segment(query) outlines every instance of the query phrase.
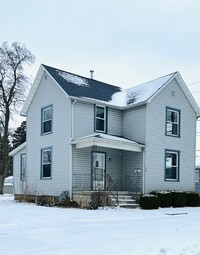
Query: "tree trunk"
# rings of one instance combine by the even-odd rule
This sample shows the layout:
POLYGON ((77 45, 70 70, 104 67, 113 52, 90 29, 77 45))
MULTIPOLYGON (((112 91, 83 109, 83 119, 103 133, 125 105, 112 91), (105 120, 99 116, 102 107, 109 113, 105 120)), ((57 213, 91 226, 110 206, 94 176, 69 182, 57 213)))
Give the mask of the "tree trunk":
POLYGON ((3 186, 4 180, 3 182, 3 177, 4 176, 0 175, 0 195, 4 194, 3 193, 3 186))
POLYGON ((9 151, 9 144, 8 135, 9 133, 8 128, 9 126, 10 112, 8 104, 6 107, 5 120, 5 125, 3 130, 2 145, 2 159, 0 173, 0 194, 3 194, 3 187, 4 179, 6 178, 7 170, 9 162, 9 155, 8 157, 9 151))

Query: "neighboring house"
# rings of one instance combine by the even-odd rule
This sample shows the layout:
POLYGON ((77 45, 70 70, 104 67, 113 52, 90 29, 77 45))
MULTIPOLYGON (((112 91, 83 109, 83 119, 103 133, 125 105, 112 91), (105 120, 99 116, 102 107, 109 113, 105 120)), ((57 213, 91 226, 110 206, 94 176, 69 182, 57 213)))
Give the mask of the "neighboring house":
POLYGON ((13 176, 8 176, 10 177, 6 177, 4 181, 3 192, 3 194, 13 194, 13 176))
POLYGON ((23 107, 21 114, 27 117, 27 138, 25 144, 10 153, 14 158, 14 187, 15 195, 23 194, 59 196, 62 191, 69 191, 70 197, 74 198, 83 193, 88 194, 95 190, 116 190, 147 193, 153 190, 182 190, 191 191, 195 190, 195 157, 196 135, 196 119, 200 114, 200 110, 179 73, 176 72, 129 89, 125 89, 56 69, 45 65, 41 65, 32 87, 23 107))

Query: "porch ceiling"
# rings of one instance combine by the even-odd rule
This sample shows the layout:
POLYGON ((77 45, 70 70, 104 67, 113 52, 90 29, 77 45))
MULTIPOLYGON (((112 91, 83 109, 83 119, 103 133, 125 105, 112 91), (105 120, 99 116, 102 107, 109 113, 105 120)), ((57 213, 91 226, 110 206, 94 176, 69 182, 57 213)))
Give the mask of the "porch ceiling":
POLYGON ((138 152, 142 152, 142 150, 145 146, 144 145, 128 139, 120 137, 105 134, 97 133, 95 134, 77 139, 72 140, 71 143, 75 145, 76 149, 80 149, 95 146, 123 150, 138 152))

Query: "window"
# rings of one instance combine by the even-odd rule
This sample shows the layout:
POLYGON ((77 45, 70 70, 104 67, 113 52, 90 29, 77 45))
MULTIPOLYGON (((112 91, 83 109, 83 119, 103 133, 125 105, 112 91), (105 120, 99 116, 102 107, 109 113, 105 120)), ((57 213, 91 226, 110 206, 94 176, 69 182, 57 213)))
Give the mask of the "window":
POLYGON ((21 154, 21 159, 20 160, 21 164, 20 169, 20 178, 21 180, 25 180, 26 178, 26 154, 21 154))
POLYGON ((170 151, 166 150, 165 155, 165 180, 168 181, 178 181, 179 179, 179 152, 177 151, 170 151))
POLYGON ((52 131, 52 106, 42 109, 42 134, 44 134, 51 133, 52 131))
POLYGON ((199 170, 195 170, 195 182, 199 182, 199 178, 200 172, 199 170))
POLYGON ((104 107, 96 106, 95 109, 95 131, 102 132, 106 132, 106 108, 104 107))
POLYGON ((173 109, 169 108, 167 108, 166 113, 166 135, 171 136, 181 137, 180 136, 180 111, 178 110, 173 109))
POLYGON ((41 163, 42 161, 41 168, 42 166, 41 173, 41 177, 42 179, 46 179, 47 177, 47 179, 51 178, 51 174, 52 158, 52 149, 50 148, 46 148, 48 149, 43 149, 41 152, 41 163))

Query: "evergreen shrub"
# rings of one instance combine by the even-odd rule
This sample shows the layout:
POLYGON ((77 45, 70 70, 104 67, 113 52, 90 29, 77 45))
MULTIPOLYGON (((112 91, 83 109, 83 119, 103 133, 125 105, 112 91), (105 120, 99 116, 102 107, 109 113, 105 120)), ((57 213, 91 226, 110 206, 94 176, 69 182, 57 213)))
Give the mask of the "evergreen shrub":
POLYGON ((149 194, 153 194, 156 195, 159 199, 160 205, 158 205, 162 208, 171 207, 172 201, 172 195, 170 191, 153 191, 149 194))
POLYGON ((198 193, 192 192, 188 192, 187 195, 187 201, 186 206, 192 207, 196 207, 200 205, 200 198, 198 193))
POLYGON ((171 192, 172 196, 172 207, 185 207, 187 202, 187 192, 177 191, 173 191, 171 192))
POLYGON ((139 201, 140 203, 140 207, 143 209, 157 209, 159 208, 159 204, 160 204, 158 196, 151 194, 147 195, 143 195, 141 196, 139 201))

